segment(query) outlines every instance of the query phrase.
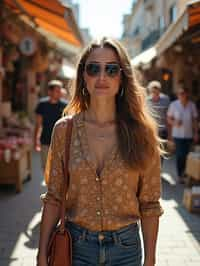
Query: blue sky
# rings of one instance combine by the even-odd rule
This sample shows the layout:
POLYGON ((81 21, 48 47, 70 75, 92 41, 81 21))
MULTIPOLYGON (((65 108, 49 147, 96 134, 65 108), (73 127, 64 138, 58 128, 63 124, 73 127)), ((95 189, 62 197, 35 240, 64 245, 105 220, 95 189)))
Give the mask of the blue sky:
POLYGON ((81 27, 88 27, 93 38, 96 38, 102 36, 109 36, 117 38, 121 37, 122 31, 122 25, 123 15, 129 13, 132 6, 133 0, 73 0, 73 3, 79 3, 80 11, 80 23, 81 27))

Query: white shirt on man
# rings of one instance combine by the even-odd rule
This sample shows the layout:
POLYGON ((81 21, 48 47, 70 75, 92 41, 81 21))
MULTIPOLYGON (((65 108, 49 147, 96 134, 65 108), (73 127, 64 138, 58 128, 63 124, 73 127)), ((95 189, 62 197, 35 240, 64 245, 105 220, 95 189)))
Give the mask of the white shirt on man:
POLYGON ((193 138, 193 119, 196 119, 198 115, 197 110, 195 105, 192 101, 188 101, 187 105, 185 106, 182 105, 180 101, 181 100, 174 100, 170 105, 167 114, 168 116, 180 121, 181 121, 181 125, 179 126, 172 126, 172 136, 175 138, 193 138))

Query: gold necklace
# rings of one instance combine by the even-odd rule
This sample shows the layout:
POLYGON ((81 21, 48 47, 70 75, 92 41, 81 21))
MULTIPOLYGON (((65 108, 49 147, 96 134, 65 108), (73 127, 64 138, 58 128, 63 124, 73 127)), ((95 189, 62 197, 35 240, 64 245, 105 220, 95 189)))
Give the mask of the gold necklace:
MULTIPOLYGON (((84 115, 84 120, 85 122, 90 124, 91 127, 91 124, 94 128, 95 126, 102 130, 103 129, 106 127, 110 127, 111 126, 116 125, 116 120, 113 120, 106 122, 100 124, 95 121, 95 120, 90 118, 90 117, 86 119, 85 112, 84 115)), ((101 133, 100 135, 98 131, 96 131, 95 135, 92 136, 95 136, 97 139, 102 140, 103 140, 109 137, 113 136, 113 134, 106 134, 102 132, 101 133)))

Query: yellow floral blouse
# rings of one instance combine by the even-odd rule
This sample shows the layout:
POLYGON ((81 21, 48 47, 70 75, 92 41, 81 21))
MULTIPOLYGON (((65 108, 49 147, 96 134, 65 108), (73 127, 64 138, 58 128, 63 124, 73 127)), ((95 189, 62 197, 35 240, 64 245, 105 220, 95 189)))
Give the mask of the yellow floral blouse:
MULTIPOLYGON (((66 214, 69 220, 92 231, 97 231, 116 230, 147 216, 160 216, 163 212, 159 202, 161 190, 160 167, 160 160, 159 156, 153 160, 153 158, 149 158, 151 166, 148 170, 142 173, 132 169, 128 168, 122 159, 117 148, 113 150, 105 164, 100 176, 97 175, 90 155, 87 137, 84 124, 84 119, 82 113, 73 117, 73 126, 71 143, 70 148, 70 159, 69 163, 70 181, 68 189, 66 214)), ((65 117, 58 121, 55 125, 49 150, 45 174, 48 190, 43 199, 45 203, 60 204, 64 179, 63 172, 63 168, 65 141, 67 122, 67 118, 65 117)))

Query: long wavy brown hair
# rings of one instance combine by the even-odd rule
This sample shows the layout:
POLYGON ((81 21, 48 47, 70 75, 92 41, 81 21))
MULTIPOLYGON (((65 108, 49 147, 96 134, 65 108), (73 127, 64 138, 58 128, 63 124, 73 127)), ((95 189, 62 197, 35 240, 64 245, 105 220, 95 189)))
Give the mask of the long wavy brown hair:
POLYGON ((148 168, 152 163, 153 158, 162 153, 162 149, 160 147, 160 141, 157 134, 158 130, 157 125, 150 112, 147 106, 145 89, 137 82, 135 75, 128 56, 125 49, 123 47, 118 41, 110 38, 105 37, 103 38, 92 42, 83 52, 78 62, 76 78, 74 86, 74 93, 70 102, 64 111, 64 115, 73 115, 87 110, 90 104, 90 97, 89 93, 83 93, 83 89, 85 86, 84 77, 83 79, 84 74, 85 64, 88 57, 93 50, 100 47, 110 48, 110 49, 114 50, 119 59, 120 66, 122 70, 121 87, 119 91, 123 88, 124 92, 123 97, 119 94, 116 95, 116 103, 117 131, 119 147, 122 158, 130 167, 142 171, 148 168))

